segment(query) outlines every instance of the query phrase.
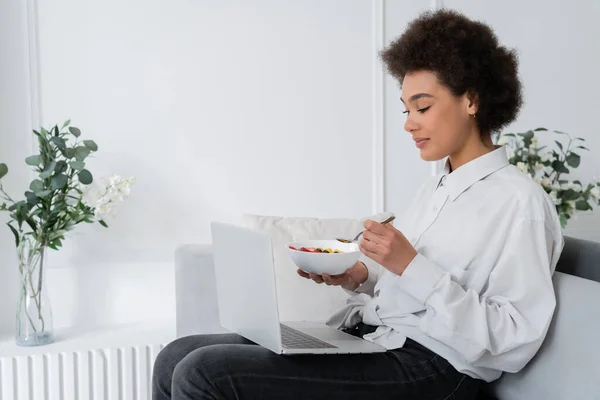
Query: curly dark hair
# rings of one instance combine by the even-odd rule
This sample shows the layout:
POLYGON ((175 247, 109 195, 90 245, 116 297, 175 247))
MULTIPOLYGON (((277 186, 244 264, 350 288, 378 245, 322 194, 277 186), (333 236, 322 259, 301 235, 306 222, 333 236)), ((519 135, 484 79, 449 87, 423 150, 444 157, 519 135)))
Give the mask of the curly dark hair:
POLYGON ((500 45, 496 36, 490 27, 482 22, 474 21, 453 10, 442 9, 423 13, 409 24, 405 32, 381 52, 381 56, 390 74, 398 80, 401 87, 406 74, 420 70, 428 70, 435 73, 439 81, 450 89, 457 96, 470 92, 477 95, 479 100, 476 122, 482 135, 497 133, 516 118, 523 102, 521 84, 518 77, 518 65, 517 52, 500 45))

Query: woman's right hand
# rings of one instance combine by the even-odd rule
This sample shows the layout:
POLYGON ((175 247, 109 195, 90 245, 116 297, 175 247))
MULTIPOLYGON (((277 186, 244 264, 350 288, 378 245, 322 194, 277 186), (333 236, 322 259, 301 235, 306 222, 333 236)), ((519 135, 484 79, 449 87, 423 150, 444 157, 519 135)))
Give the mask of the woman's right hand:
POLYGON ((313 273, 308 273, 300 269, 296 271, 302 278, 310 279, 319 284, 324 283, 328 285, 339 286, 348 290, 354 290, 367 280, 368 276, 368 270, 364 263, 357 261, 352 268, 347 269, 343 274, 333 275, 324 274, 320 275, 313 273))

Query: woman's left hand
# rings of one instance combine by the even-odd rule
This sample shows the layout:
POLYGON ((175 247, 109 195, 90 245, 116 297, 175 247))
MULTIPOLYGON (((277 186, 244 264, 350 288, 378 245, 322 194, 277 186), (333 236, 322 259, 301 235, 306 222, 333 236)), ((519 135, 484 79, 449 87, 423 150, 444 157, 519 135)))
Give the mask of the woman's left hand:
POLYGON ((390 271, 400 276, 416 256, 417 252, 405 236, 391 224, 383 224, 370 220, 364 222, 365 231, 359 245, 361 252, 390 271))

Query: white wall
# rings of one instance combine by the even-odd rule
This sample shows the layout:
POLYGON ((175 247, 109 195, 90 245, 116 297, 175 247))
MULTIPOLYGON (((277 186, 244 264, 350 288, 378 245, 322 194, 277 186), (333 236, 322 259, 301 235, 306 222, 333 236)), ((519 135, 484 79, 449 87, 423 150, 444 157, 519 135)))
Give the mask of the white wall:
MULTIPOLYGON (((133 321, 170 322, 173 309, 172 251, 181 243, 210 242, 209 223, 213 219, 236 221, 242 213, 323 216, 364 216, 373 212, 373 74, 375 50, 372 2, 354 0, 262 1, 121 1, 87 2, 63 0, 38 1, 42 122, 47 126, 70 118, 83 132, 83 137, 95 140, 101 149, 88 165, 96 177, 109 174, 136 175, 138 180, 131 197, 109 230, 96 226, 81 226, 60 252, 51 254, 50 282, 56 327, 77 325, 81 329, 133 321)), ((10 244, 2 243, 2 252, 11 250, 10 244)), ((13 144, 22 151, 27 144, 13 144)))
MULTIPOLYGON (((528 2, 513 0, 497 2, 470 0, 445 0, 444 5, 458 10, 473 18, 482 20, 491 25, 502 43, 519 51, 520 71, 524 89, 525 104, 519 117, 506 131, 521 132, 541 126, 567 132, 576 137, 584 137, 591 152, 581 151, 582 161, 580 167, 570 176, 585 183, 600 175, 600 136, 598 132, 598 111, 600 107, 600 77, 597 72, 600 61, 600 47, 598 43, 600 36, 600 3, 596 0, 581 0, 571 3, 560 0, 528 2)), ((600 241, 600 208, 593 213, 581 214, 569 223, 566 232, 570 235, 600 241)), ((551 143, 555 138, 549 134, 543 141, 551 143)))
MULTIPOLYGON (((11 196, 23 193, 27 186, 28 173, 23 159, 30 154, 30 142, 27 134, 31 125, 29 77, 27 34, 27 24, 25 2, 1 1, 0 6, 0 69, 0 161, 9 165, 9 174, 2 180, 4 188, 11 196)), ((18 279, 14 237, 5 224, 9 217, 4 213, 0 213, 0 335, 4 332, 12 332, 14 325, 18 279)))

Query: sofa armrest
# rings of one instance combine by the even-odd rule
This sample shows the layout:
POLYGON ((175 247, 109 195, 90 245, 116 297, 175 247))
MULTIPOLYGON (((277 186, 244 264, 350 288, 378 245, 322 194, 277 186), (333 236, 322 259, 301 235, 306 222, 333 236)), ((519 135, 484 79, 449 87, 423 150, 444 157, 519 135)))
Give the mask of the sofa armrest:
POLYGON ((195 334, 218 333, 229 332, 221 326, 219 320, 214 265, 211 245, 193 244, 185 244, 175 249, 175 278, 176 300, 176 337, 180 337, 195 334))
POLYGON ((597 311, 600 301, 600 283, 562 273, 556 272, 553 278, 557 299, 557 308, 547 336, 539 352, 523 370, 516 374, 506 373, 497 381, 492 383, 489 388, 494 396, 499 399, 527 400, 534 399, 554 400, 571 399, 593 399, 600 393, 600 382, 597 368, 600 364, 600 347, 598 347, 598 331, 600 331, 600 315, 597 311))

